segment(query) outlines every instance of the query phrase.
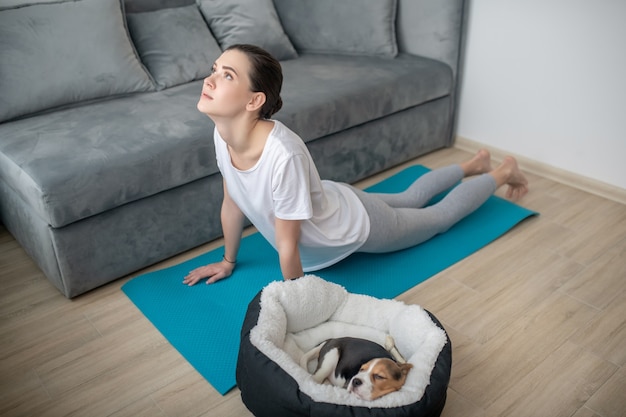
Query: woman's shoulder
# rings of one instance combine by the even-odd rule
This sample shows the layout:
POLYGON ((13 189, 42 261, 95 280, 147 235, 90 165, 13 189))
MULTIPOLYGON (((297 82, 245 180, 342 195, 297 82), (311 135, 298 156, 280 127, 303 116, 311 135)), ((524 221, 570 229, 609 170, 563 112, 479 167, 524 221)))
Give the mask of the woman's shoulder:
POLYGON ((281 123, 277 121, 271 135, 266 143, 266 147, 264 153, 264 159, 273 161, 272 166, 276 169, 282 170, 285 166, 290 165, 293 161, 300 160, 309 160, 312 165, 312 160, 306 146, 299 136, 293 132, 281 123))
POLYGON ((276 142, 284 146, 292 148, 294 147, 300 149, 306 147, 303 140, 293 131, 281 122, 273 119, 274 126, 270 133, 270 137, 273 137, 276 142))

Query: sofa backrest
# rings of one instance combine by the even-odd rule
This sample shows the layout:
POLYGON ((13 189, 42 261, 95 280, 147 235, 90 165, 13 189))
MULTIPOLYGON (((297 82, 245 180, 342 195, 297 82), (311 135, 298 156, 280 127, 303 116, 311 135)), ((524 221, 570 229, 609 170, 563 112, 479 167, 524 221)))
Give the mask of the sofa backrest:
POLYGON ((400 51, 422 56, 442 61, 448 64, 452 69, 455 75, 460 72, 459 68, 464 38, 463 34, 467 13, 467 0, 398 0, 397 26, 396 26, 398 45, 400 51))
MULTIPOLYGON (((452 69, 455 76, 459 71, 460 57, 462 52, 464 27, 467 16, 467 0, 397 0, 396 34, 399 52, 405 52, 442 61, 448 64, 452 69)), ((177 7, 194 4, 196 0, 125 0, 126 12, 133 13, 157 10, 162 8, 177 7)))
MULTIPOLYGON (((78 24, 90 34, 89 26, 80 15, 81 10, 103 6, 105 2, 92 0, 81 2, 50 0, 0 0, 0 14, 4 10, 5 21, 0 27, 4 37, 11 35, 15 39, 54 52, 50 58, 53 63, 57 63, 58 44, 82 59, 89 70, 83 70, 84 80, 74 78, 72 70, 81 66, 72 61, 69 68, 40 64, 43 58, 37 54, 29 53, 14 40, 7 42, 8 47, 0 50, 0 57, 11 64, 9 77, 4 69, 0 81, 4 93, 0 100, 0 122, 84 101, 163 88, 161 84, 156 85, 137 54, 136 39, 130 39, 119 3, 106 2, 112 13, 99 13, 95 23, 108 25, 110 35, 91 42, 83 42, 77 28, 73 27, 74 39, 66 40, 65 24, 51 25, 59 36, 39 39, 37 33, 28 39, 21 35, 20 28, 28 26, 28 13, 41 14, 43 9, 55 11, 66 9, 75 11, 74 15, 59 11, 54 16, 60 21, 68 21, 78 24), (35 95, 40 90, 34 85, 21 86, 29 73, 33 80, 41 79, 59 88, 57 94, 47 94, 45 103, 35 95), (64 83, 37 76, 37 68, 55 68, 64 83), (101 52, 103 40, 112 45, 113 56, 107 57, 101 52), (69 42, 80 38, 79 48, 73 49, 69 42), (10 86, 14 95, 24 102, 18 102, 6 91, 10 86), (98 71, 114 74, 108 77, 100 76, 98 71), (15 15, 20 15, 22 19, 17 25, 15 15), (92 82, 94 77, 108 82, 92 82), (99 49, 92 49, 91 44, 99 44, 99 49), (130 62, 125 67, 116 62, 130 62), (123 43, 124 50, 114 49, 123 43), (11 59, 17 53, 22 59, 11 59), (26 76, 22 68, 31 70, 26 76), (18 8, 29 3, 32 7, 18 8), (126 70, 121 77, 121 68, 126 70)), ((460 67, 467 0, 340 0, 269 0, 265 3, 257 0, 260 8, 274 3, 279 20, 273 17, 291 53, 285 58, 273 52, 280 59, 293 58, 300 44, 303 52, 317 52, 353 55, 370 55, 392 58, 401 51, 442 61, 450 66, 458 86, 457 74, 461 74, 460 67), (280 21, 295 45, 288 43, 280 21), (332 11, 341 9, 342 13, 338 22, 332 11), (327 16, 334 17, 334 23, 328 26, 327 16), (320 28, 310 22, 315 15, 320 28)), ((197 0, 123 0, 126 13, 146 12, 195 5, 197 0)), ((222 40, 209 21, 210 31, 207 36, 214 36, 223 47, 222 40)), ((83 12, 92 18, 94 13, 83 12)))

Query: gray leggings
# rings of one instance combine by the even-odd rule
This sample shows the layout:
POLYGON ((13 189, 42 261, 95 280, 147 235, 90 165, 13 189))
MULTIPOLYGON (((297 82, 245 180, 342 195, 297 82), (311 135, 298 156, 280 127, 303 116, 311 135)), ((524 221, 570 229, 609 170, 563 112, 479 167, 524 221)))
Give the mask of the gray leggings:
POLYGON ((453 189, 439 202, 428 207, 424 207, 434 196, 452 187, 464 178, 463 171, 458 164, 430 171, 419 178, 404 191, 396 194, 369 193, 353 188, 364 205, 370 219, 370 235, 358 252, 382 253, 404 249, 421 243, 446 230, 481 206, 496 190, 496 181, 491 175, 485 174, 461 183, 453 189))

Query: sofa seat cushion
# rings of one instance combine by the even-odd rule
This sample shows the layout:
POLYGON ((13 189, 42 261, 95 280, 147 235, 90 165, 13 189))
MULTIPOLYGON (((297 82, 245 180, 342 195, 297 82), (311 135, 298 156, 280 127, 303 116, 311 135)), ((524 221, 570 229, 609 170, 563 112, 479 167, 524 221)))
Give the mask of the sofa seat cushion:
POLYGON ((322 137, 449 95, 453 88, 451 68, 441 62, 401 53, 394 59, 357 56, 302 54, 298 59, 282 62, 284 77, 282 93, 283 105, 282 110, 274 116, 302 136, 305 142, 322 137))
POLYGON ((60 227, 136 200, 191 182, 214 172, 215 158, 211 137, 213 125, 209 118, 197 111, 196 104, 200 96, 202 80, 158 92, 135 95, 86 105, 0 125, 0 177, 51 226, 60 227))
MULTIPOLYGON (((200 95, 202 81, 197 81, 160 91, 134 95, 58 111, 0 125, 0 178, 53 227, 60 227, 102 212, 217 173, 212 137, 213 125, 210 119, 197 111, 196 105, 200 95)), ((449 94, 452 88, 451 71, 445 64, 413 56, 400 55, 395 59, 322 55, 303 55, 297 59, 284 62, 283 109, 275 116, 308 141, 336 133, 449 94)))

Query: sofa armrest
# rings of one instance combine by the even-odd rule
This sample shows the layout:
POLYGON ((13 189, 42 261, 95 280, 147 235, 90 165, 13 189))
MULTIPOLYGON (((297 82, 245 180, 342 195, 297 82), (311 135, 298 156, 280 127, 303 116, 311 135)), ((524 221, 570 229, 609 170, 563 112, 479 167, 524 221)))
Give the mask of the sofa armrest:
POLYGON ((452 69, 455 79, 459 69, 460 54, 462 47, 465 17, 467 13, 467 0, 399 0, 397 19, 397 34, 398 46, 400 51, 422 56, 442 61, 448 64, 452 69))

